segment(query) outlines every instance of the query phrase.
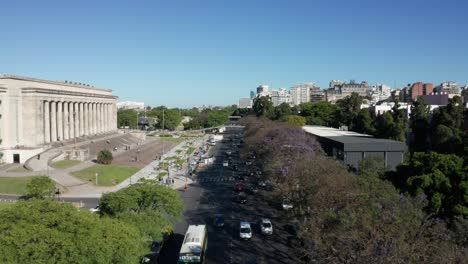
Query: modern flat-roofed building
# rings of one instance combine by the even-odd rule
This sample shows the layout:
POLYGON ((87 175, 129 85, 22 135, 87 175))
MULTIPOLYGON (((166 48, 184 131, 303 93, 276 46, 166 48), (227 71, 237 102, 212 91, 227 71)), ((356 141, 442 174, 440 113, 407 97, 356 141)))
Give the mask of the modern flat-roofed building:
POLYGON ((387 168, 392 170, 401 163, 403 162, 406 149, 406 144, 403 142, 391 140, 375 138, 369 135, 361 134, 349 131, 344 131, 337 129, 328 127, 316 126, 304 126, 303 129, 310 134, 316 136, 323 149, 327 154, 341 161, 345 164, 358 169, 359 162, 368 157, 375 156, 382 157, 387 168))
POLYGON ((242 109, 247 108, 252 108, 252 99, 248 98, 241 98, 239 101, 238 107, 242 109))
POLYGON ((116 103, 117 97, 112 95, 112 90, 96 88, 86 84, 71 82, 52 81, 9 75, 0 75, 0 151, 3 155, 0 160, 7 163, 23 163, 29 158, 41 152, 55 142, 72 140, 76 138, 106 133, 117 130, 117 114, 116 103))
POLYGON ((122 101, 117 103, 117 109, 128 110, 133 109, 131 110, 140 111, 144 111, 145 107, 145 106, 144 102, 123 101, 122 101))

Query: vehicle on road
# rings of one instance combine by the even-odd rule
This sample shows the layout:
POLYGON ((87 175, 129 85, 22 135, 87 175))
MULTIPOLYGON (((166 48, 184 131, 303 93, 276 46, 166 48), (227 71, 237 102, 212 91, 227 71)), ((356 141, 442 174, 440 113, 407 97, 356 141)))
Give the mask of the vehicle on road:
POLYGON ((285 198, 284 198, 282 202, 282 207, 284 210, 288 210, 293 209, 293 205, 289 199, 285 198))
POLYGON ((270 220, 266 218, 262 218, 260 224, 261 229, 261 233, 267 235, 271 235, 273 232, 273 228, 272 224, 270 220))
POLYGON ((229 161, 225 160, 224 162, 223 160, 223 167, 228 167, 229 165, 229 161))
POLYGON ((252 161, 246 161, 245 165, 246 164, 248 166, 252 165, 252 161))
POLYGON ((252 232, 250 223, 246 221, 241 221, 240 224, 240 238, 245 240, 253 238, 252 237, 252 232))
POLYGON ((261 187, 266 187, 266 182, 263 180, 258 180, 257 183, 258 186, 261 187))
POLYGON ((235 166, 232 166, 232 170, 234 171, 238 171, 238 169, 237 165, 233 165, 235 166))
POLYGON ((245 204, 247 202, 247 198, 245 193, 241 192, 238 195, 237 199, 238 203, 243 204, 245 204))
POLYGON ((236 184, 234 187, 234 190, 238 192, 240 192, 244 190, 244 185, 240 184, 236 184))
POLYGON ((213 225, 216 227, 223 227, 224 225, 224 216, 221 214, 216 214, 214 217, 213 221, 213 225))
POLYGON ((204 263, 204 260, 207 243, 207 239, 206 226, 204 225, 190 225, 188 228, 183 241, 179 256, 178 264, 193 263, 199 264, 204 263))

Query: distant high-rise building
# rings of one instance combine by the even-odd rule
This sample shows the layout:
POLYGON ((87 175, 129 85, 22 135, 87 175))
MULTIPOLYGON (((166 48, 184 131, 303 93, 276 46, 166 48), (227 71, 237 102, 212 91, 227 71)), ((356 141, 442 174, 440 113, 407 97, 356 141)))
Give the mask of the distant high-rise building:
POLYGON ((315 89, 317 87, 312 83, 303 83, 305 84, 301 84, 293 86, 290 91, 291 92, 292 104, 294 105, 298 105, 302 103, 310 102, 311 96, 311 89, 315 89))
POLYGON ((239 108, 243 109, 244 108, 252 108, 252 99, 248 98, 241 98, 239 101, 239 108))
POLYGON ((411 101, 415 101, 417 98, 419 96, 431 94, 433 91, 433 84, 431 83, 427 83, 417 82, 412 85, 411 86, 409 92, 410 96, 409 97, 411 101))
POLYGON ((250 99, 253 99, 255 96, 255 92, 254 91, 250 91, 250 99))
POLYGON ((325 95, 324 91, 321 90, 320 87, 316 86, 312 86, 314 87, 311 87, 309 93, 310 93, 310 97, 309 102, 318 103, 316 102, 324 101, 325 99, 325 95))
POLYGON ((434 88, 434 92, 439 93, 443 93, 448 94, 449 99, 450 98, 452 98, 455 96, 460 96, 461 92, 461 88, 459 86, 456 82, 452 82, 448 81, 450 82, 444 82, 434 88))
POLYGON ((283 88, 278 89, 280 90, 273 90, 270 92, 271 100, 271 101, 275 107, 283 103, 287 103, 290 104, 291 102, 291 96, 290 92, 283 88))
POLYGON ((119 109, 127 110, 132 109, 138 111, 143 111, 145 107, 144 104, 144 102, 123 101, 122 102, 118 102, 116 105, 118 110, 119 109))

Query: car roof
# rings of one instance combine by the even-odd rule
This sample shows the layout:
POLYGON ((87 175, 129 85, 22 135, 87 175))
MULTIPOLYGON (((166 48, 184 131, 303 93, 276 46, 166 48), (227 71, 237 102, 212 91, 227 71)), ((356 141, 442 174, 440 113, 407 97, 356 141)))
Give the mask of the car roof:
POLYGON ((271 223, 270 219, 266 218, 262 218, 261 222, 262 221, 264 223, 271 223))
POLYGON ((241 229, 242 228, 246 228, 246 227, 250 228, 250 223, 246 221, 241 221, 240 224, 241 229))

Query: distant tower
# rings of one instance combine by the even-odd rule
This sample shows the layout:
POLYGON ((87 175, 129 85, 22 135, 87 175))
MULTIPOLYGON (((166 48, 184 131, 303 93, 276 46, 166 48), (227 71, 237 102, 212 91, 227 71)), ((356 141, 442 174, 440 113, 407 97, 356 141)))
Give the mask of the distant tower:
POLYGON ((255 96, 255 92, 254 91, 250 91, 250 99, 253 99, 255 96))

